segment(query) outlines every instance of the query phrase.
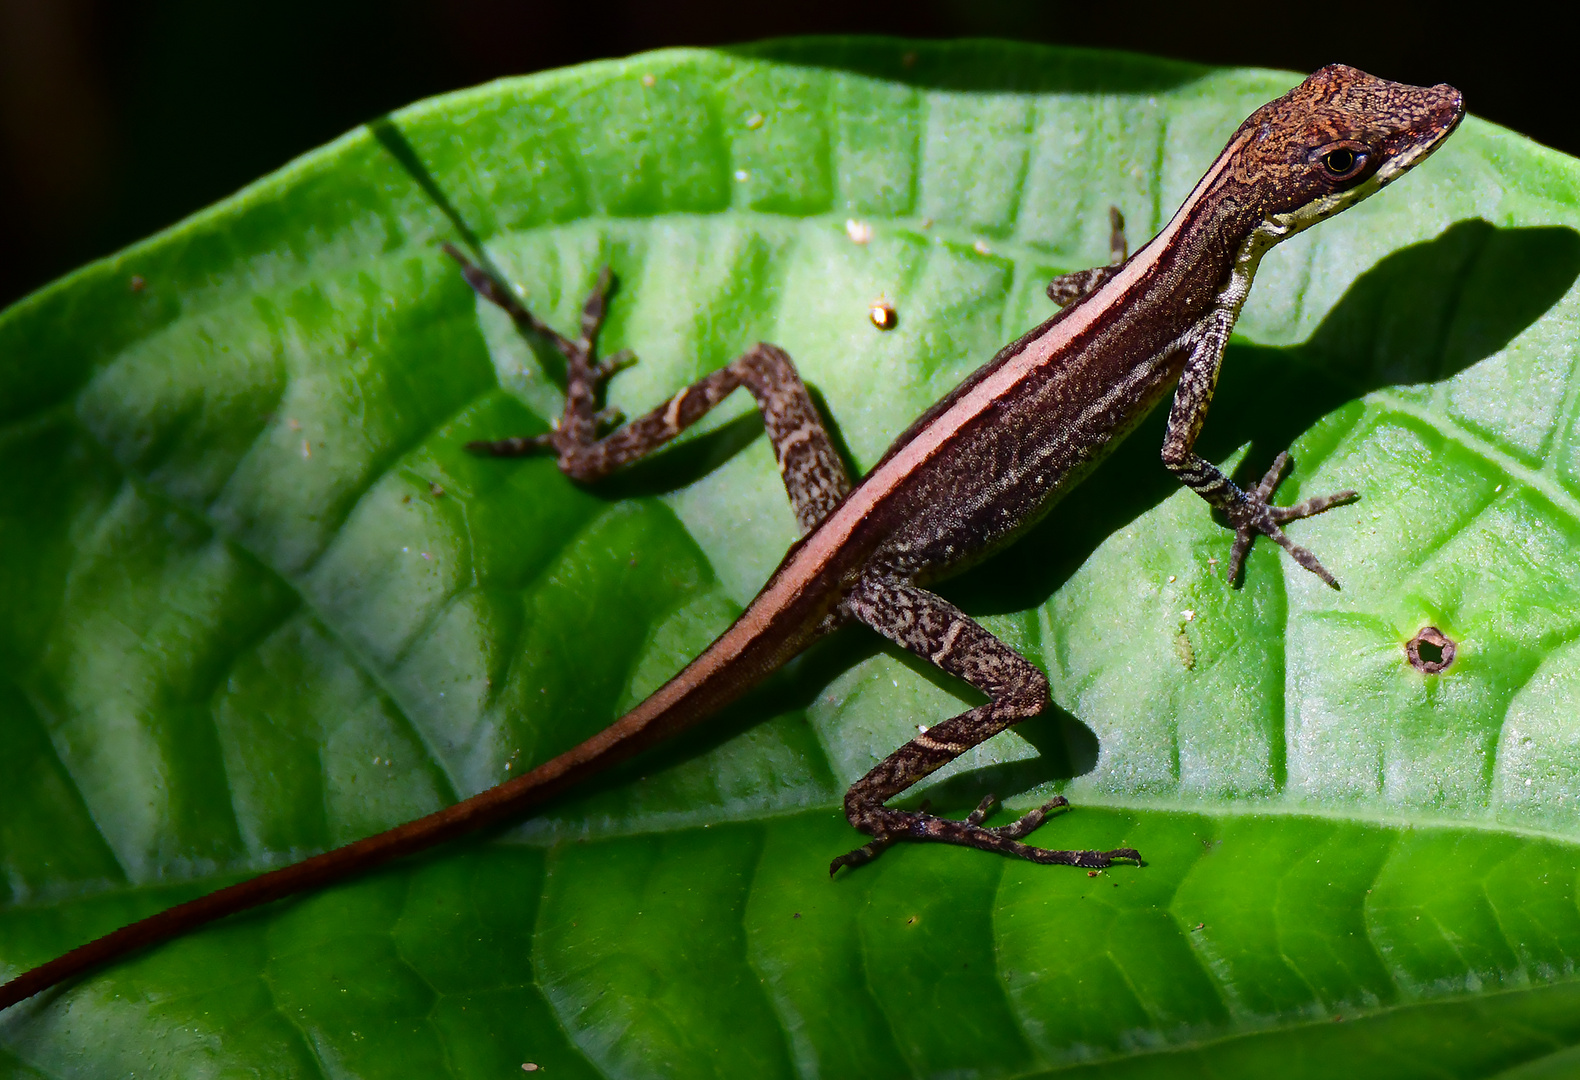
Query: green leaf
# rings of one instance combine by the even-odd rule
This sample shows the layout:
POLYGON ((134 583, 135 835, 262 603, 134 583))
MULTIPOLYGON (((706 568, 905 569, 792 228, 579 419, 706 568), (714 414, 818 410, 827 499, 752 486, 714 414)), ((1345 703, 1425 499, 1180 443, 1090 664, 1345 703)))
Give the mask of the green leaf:
MULTIPOLYGON (((535 1062, 554 1076, 1300 1075, 1557 1076, 1580 1062, 1580 379, 1580 165, 1474 119, 1438 155, 1385 193, 1270 254, 1236 338, 1202 446, 1257 471, 1290 443, 1298 466, 1281 497, 1358 487, 1362 502, 1292 528, 1345 582, 1338 594, 1259 544, 1238 591, 1222 580, 1228 535, 1157 466, 1155 417, 1017 548, 945 586, 946 593, 1050 672, 1059 708, 967 756, 910 796, 959 813, 991 790, 1019 808, 1061 791, 1076 805, 1037 834, 1044 845, 1140 848, 1148 865, 1093 875, 911 845, 831 882, 827 862, 859 841, 838 810, 842 788, 915 731, 971 701, 962 688, 853 628, 823 642, 714 722, 516 827, 190 935, 0 1016, 0 1076, 199 1075, 505 1076, 535 1062), (1455 663, 1436 676, 1412 668, 1403 647, 1426 624, 1457 642, 1455 663)), ((467 290, 438 244, 476 241, 549 323, 568 330, 601 264, 620 280, 603 346, 640 354, 609 396, 633 415, 763 338, 785 345, 820 394, 856 466, 868 468, 912 417, 1013 336, 1047 316, 1046 278, 1106 259, 1106 207, 1121 206, 1136 240, 1160 226, 1244 115, 1295 77, 996 43, 914 44, 864 39, 660 53, 497 84, 418 105, 354 133, 150 241, 80 271, 0 314, 0 977, 207 889, 397 823, 516 775, 604 726, 699 651, 750 599, 795 533, 751 405, 735 401, 665 456, 593 490, 574 487, 546 460, 476 460, 467 439, 543 431, 559 406, 563 365, 467 290), (899 327, 879 333, 866 310, 881 295, 896 305, 899 327)))

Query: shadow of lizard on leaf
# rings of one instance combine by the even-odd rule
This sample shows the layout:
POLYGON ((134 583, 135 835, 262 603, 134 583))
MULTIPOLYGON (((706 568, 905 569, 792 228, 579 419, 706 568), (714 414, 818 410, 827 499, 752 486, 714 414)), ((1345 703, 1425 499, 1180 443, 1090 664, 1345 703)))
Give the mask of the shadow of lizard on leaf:
MULTIPOLYGON (((1580 233, 1567 227, 1499 228, 1477 219, 1457 222, 1434 239, 1393 252, 1356 280, 1307 341, 1287 348, 1231 343, 1209 418, 1197 448, 1210 460, 1222 461, 1248 442, 1252 448, 1242 471, 1259 475, 1270 459, 1328 413, 1376 389, 1445 380, 1498 353, 1559 301, 1580 277, 1580 233)), ((976 617, 1019 611, 1046 602, 1107 538, 1173 495, 1179 487, 1158 460, 1166 411, 1160 408, 1041 524, 1006 551, 938 590, 976 617)), ((961 773, 929 792, 935 803, 968 806, 986 789, 1007 796, 1049 780, 1079 775, 1096 764, 1097 738, 1078 720, 1056 706, 1014 729, 1041 752, 1041 758, 961 773)))
MULTIPOLYGON (((1285 348, 1231 342, 1198 451, 1210 460, 1223 461, 1242 445, 1252 444, 1243 469, 1259 476, 1272 459, 1320 419, 1355 398, 1391 386, 1444 380, 1497 353, 1559 301, 1580 276, 1580 233, 1567 227, 1499 228, 1477 219, 1457 222, 1434 239, 1394 251, 1356 279, 1306 342, 1285 348)), ((1044 603, 1104 541, 1180 489, 1158 458, 1168 410, 1160 407, 1040 524, 1003 553, 942 586, 941 591, 976 617, 1018 611, 1044 603)), ((1290 474, 1299 476, 1302 462, 1294 461, 1290 474)))

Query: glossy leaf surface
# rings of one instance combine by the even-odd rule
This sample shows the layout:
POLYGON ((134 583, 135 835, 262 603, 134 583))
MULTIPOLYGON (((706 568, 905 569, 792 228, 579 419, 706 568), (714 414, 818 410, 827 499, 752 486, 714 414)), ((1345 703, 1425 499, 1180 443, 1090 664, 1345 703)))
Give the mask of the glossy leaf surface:
MULTIPOLYGON (((842 788, 915 731, 972 701, 960 687, 854 629, 826 640, 715 722, 517 828, 195 934, 0 1017, 0 1076, 499 1076, 534 1062, 557 1076, 1303 1075, 1550 1076, 1580 1062, 1580 713, 1580 382, 1580 165, 1472 120, 1439 155, 1386 192, 1269 255, 1233 346, 1202 447, 1256 471, 1291 442, 1298 466, 1281 499, 1354 486, 1363 502, 1292 528, 1345 582, 1336 594, 1259 544, 1238 591, 1222 580, 1228 534, 1157 465, 1155 417, 1027 539, 943 591, 1049 671, 1059 708, 969 755, 910 796, 961 813, 991 790, 1018 808, 1062 790, 1077 807, 1036 835, 1043 845, 1140 848, 1149 865, 1090 876, 950 849, 904 848, 830 883, 826 863, 859 841, 838 812, 842 788), (1412 668, 1403 645, 1428 624, 1457 643, 1455 663, 1436 676, 1412 668)), ((1009 339, 1047 316, 1046 279, 1106 259, 1108 205, 1124 209, 1135 242, 1160 227, 1242 118, 1293 77, 1003 44, 786 43, 738 53, 668 52, 494 85, 419 105, 353 134, 161 236, 72 276, 0 314, 0 869, 0 976, 215 885, 387 827, 508 778, 598 730, 700 651, 749 599, 794 537, 793 521, 750 403, 736 401, 663 457, 595 490, 577 489, 544 460, 483 461, 461 450, 467 439, 542 431, 559 407, 562 364, 467 290, 438 244, 476 243, 547 321, 568 331, 601 264, 620 280, 602 345, 640 354, 609 400, 634 416, 762 338, 786 346, 821 396, 855 467, 868 468, 910 419, 1009 339), (895 304, 898 327, 880 333, 867 316, 879 296, 895 304)))

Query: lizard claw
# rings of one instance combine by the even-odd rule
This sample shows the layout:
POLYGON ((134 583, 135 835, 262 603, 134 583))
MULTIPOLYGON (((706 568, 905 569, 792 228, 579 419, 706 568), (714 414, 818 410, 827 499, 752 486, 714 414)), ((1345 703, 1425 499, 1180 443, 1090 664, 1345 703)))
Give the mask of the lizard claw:
POLYGON ((472 454, 480 456, 505 457, 527 456, 543 449, 555 449, 555 433, 551 431, 536 436, 518 437, 510 437, 497 440, 474 440, 465 444, 465 449, 472 454))
POLYGON ((829 874, 832 878, 841 867, 849 866, 853 868, 870 862, 895 842, 895 838, 887 835, 874 838, 862 847, 832 860, 829 869, 829 874))
POLYGON ((1283 476, 1289 462, 1288 452, 1282 452, 1276 459, 1255 489, 1245 493, 1243 501, 1230 506, 1226 512, 1235 531, 1228 571, 1229 582, 1238 583, 1244 563, 1256 534, 1265 535, 1275 541, 1301 566, 1315 574, 1333 589, 1340 589, 1339 582, 1321 563, 1314 554, 1290 540, 1280 527, 1280 523, 1313 516, 1335 507, 1353 502, 1361 498, 1355 490, 1346 490, 1326 496, 1314 497, 1288 507, 1273 506, 1268 502, 1283 476))
POLYGON ((637 364, 637 356, 629 349, 622 349, 610 356, 603 359, 591 367, 591 377, 600 385, 606 382, 616 374, 637 364))
POLYGON ((1287 469, 1289 461, 1289 453, 1285 450, 1277 456, 1257 486, 1251 494, 1254 499, 1265 504, 1272 495, 1281 481, 1287 469))
POLYGON ((971 812, 965 820, 968 825, 975 826, 980 826, 985 819, 992 813, 997 804, 996 796, 988 793, 980 802, 976 809, 971 812))

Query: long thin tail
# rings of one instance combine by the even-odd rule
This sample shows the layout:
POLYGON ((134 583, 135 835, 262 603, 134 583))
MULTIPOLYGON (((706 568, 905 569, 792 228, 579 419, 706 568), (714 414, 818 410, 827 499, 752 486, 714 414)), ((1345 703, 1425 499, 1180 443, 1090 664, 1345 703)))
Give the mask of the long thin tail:
POLYGON ((613 758, 599 758, 599 750, 608 744, 612 727, 532 771, 447 808, 380 833, 182 903, 121 928, 28 971, 0 987, 0 1009, 4 1009, 65 980, 140 949, 172 939, 209 922, 291 895, 354 876, 390 861, 509 818, 543 802, 589 772, 612 763, 613 758))
POLYGON ((579 745, 524 774, 442 810, 366 838, 224 888, 130 924, 37 967, 0 986, 0 1011, 63 981, 148 946, 167 941, 210 922, 297 893, 347 879, 398 858, 518 816, 594 774, 702 720, 744 692, 772 667, 773 663, 729 663, 766 645, 771 652, 786 644, 782 634, 765 634, 742 619, 675 677, 623 717, 579 745))

